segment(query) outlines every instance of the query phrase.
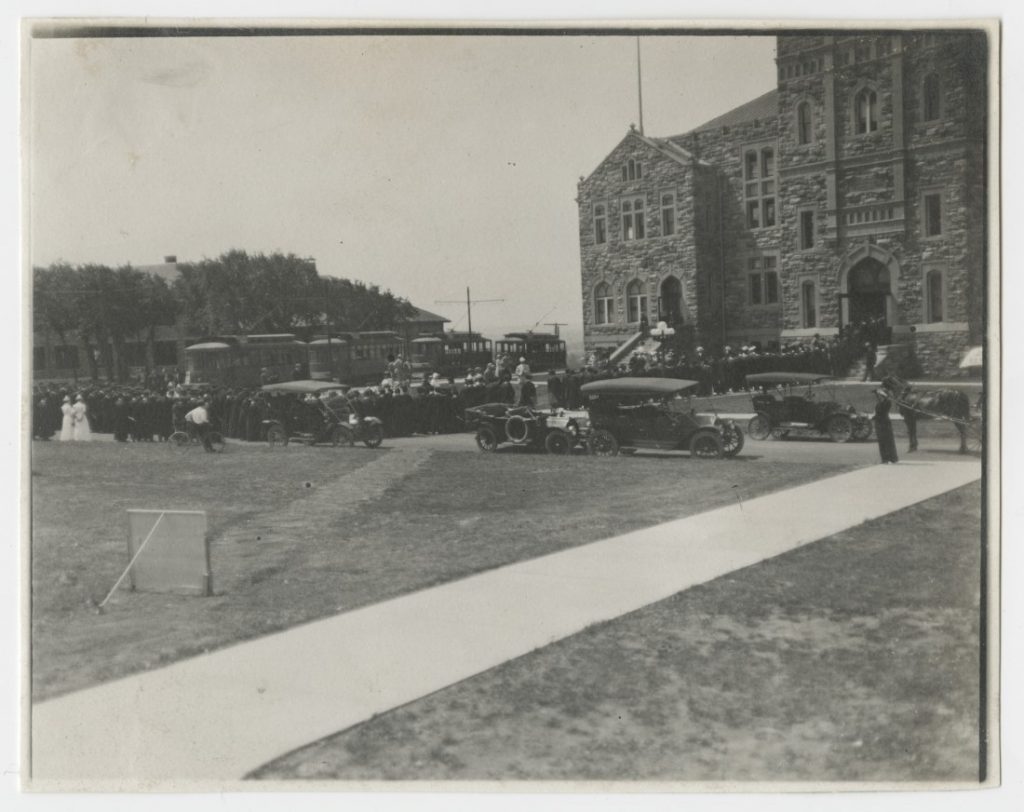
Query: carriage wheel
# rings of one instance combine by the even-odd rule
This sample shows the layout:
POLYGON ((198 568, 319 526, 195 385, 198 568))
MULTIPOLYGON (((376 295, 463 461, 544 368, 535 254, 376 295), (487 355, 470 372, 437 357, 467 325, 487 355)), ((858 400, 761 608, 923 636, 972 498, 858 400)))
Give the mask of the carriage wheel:
POLYGON ((267 432, 267 442, 270 447, 282 446, 286 446, 288 442, 288 436, 281 426, 275 425, 269 428, 267 432))
POLYGON ((553 429, 545 436, 545 448, 549 453, 559 455, 565 455, 570 453, 575 440, 569 433, 559 429, 553 429))
POLYGON ((722 442, 718 435, 710 432, 700 432, 691 439, 690 446, 691 456, 700 459, 714 459, 721 458, 724 452, 722 442))
POLYGON ((593 432, 590 437, 588 443, 588 450, 591 455, 600 456, 616 456, 619 452, 619 443, 612 433, 603 429, 598 429, 593 432))
POLYGON ((748 422, 748 433, 751 438, 759 441, 767 439, 771 432, 770 422, 767 416, 762 413, 759 413, 748 422))
POLYGON ((735 457, 742 449, 744 445, 744 437, 742 431, 738 425, 734 423, 726 423, 722 428, 723 453, 727 457, 735 457))
POLYGON ((224 438, 218 431, 211 431, 208 435, 208 439, 213 450, 219 453, 224 451, 226 447, 226 443, 224 438))
POLYGON ((496 432, 491 426, 484 425, 479 428, 476 435, 476 442, 481 451, 490 453, 495 452, 499 444, 496 432))
POLYGON ((859 441, 865 441, 871 438, 873 431, 873 425, 871 419, 863 416, 858 416, 853 419, 852 435, 852 439, 859 441))
POLYGON ((849 440, 853 433, 853 423, 849 416, 842 414, 835 414, 830 417, 826 426, 826 431, 833 442, 843 443, 849 440))
POLYGON ((174 448, 182 448, 188 446, 190 442, 189 435, 184 431, 175 431, 170 435, 169 442, 170 446, 174 448))

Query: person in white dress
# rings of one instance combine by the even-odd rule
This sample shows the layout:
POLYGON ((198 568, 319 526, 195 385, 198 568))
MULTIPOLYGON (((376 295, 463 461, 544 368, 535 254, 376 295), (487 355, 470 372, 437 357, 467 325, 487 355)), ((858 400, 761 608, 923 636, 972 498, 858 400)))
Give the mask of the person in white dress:
POLYGON ((73 426, 73 439, 77 441, 87 441, 91 440, 91 430, 89 424, 87 412, 87 407, 82 396, 78 395, 75 403, 72 408, 74 425, 73 426))
POLYGON ((63 416, 61 430, 59 437, 59 441, 69 441, 73 440, 73 424, 74 420, 73 407, 69 396, 64 396, 61 408, 63 416))

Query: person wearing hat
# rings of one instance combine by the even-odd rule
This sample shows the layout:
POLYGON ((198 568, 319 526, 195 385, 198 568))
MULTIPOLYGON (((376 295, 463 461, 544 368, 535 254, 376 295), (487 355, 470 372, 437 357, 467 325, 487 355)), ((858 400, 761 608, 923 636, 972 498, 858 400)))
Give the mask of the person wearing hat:
POLYGON ((892 406, 892 396, 884 387, 875 390, 876 402, 873 419, 882 464, 893 464, 898 463, 898 456, 889 413, 892 406))

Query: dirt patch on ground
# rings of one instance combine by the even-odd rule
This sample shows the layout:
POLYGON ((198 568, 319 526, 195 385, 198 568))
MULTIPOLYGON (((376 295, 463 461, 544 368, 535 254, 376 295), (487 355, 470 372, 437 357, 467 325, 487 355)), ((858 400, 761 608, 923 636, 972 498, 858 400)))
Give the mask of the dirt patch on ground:
POLYGON ((978 778, 980 486, 972 485, 694 588, 625 617, 595 627, 284 757, 256 773, 258 778, 372 780, 527 780, 972 781, 978 778))

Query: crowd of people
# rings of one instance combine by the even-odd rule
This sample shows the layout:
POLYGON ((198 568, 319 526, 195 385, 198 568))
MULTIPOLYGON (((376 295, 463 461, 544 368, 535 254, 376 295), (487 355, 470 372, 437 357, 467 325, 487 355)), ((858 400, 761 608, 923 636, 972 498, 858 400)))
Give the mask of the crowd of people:
MULTIPOLYGON (((817 335, 809 342, 762 349, 757 343, 725 347, 712 354, 697 346, 692 354, 667 350, 651 353, 638 351, 616 365, 594 354, 583 367, 546 373, 547 403, 538 404, 534 376, 526 359, 502 356, 485 366, 472 368, 456 378, 429 371, 414 381, 410 365, 400 355, 389 359, 384 378, 378 385, 353 389, 340 399, 337 392, 310 399, 283 392, 267 392, 260 388, 214 387, 203 390, 183 384, 180 376, 154 372, 145 379, 128 385, 104 383, 76 387, 54 384, 37 385, 33 395, 32 428, 35 439, 88 439, 92 432, 107 433, 122 442, 166 441, 175 430, 185 430, 185 415, 207 400, 210 424, 226 437, 249 441, 264 440, 269 421, 280 421, 291 430, 312 432, 324 417, 323 406, 341 418, 352 412, 381 419, 387 437, 449 433, 463 431, 465 409, 487 403, 505 403, 511 406, 583 407, 581 387, 591 381, 624 375, 680 378, 698 381, 698 394, 706 396, 746 390, 745 377, 752 373, 771 371, 811 372, 826 375, 844 375, 859 355, 869 364, 875 347, 866 330, 851 330, 827 340, 817 335)), ((309 374, 297 368, 296 377, 309 374)))

